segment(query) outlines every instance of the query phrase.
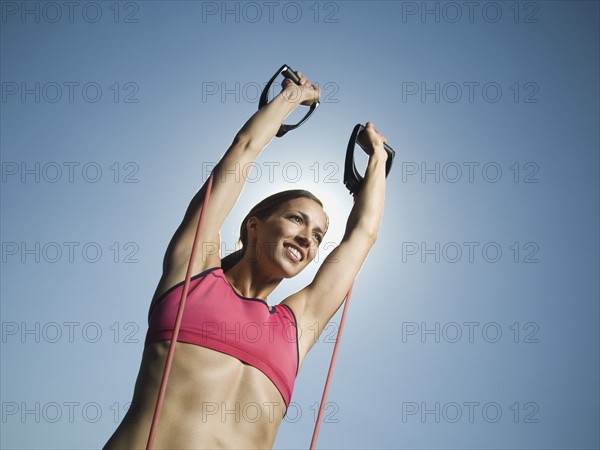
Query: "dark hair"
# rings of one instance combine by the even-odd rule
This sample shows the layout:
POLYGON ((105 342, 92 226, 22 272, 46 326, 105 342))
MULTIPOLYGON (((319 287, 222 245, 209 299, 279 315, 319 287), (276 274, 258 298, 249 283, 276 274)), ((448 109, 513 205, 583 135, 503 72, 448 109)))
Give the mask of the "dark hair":
MULTIPOLYGON (((239 240, 242 244, 242 248, 222 258, 221 263, 224 272, 228 271, 242 259, 248 244, 247 229, 247 222, 252 217, 256 217, 261 220, 267 219, 277 211, 283 203, 299 198, 307 198, 316 202, 323 208, 322 202, 311 192, 304 190, 296 189, 294 190, 288 190, 279 192, 267 197, 253 207, 242 221, 240 228, 240 236, 239 240)), ((329 224, 329 219, 327 216, 327 223, 324 232, 326 232, 329 224)))

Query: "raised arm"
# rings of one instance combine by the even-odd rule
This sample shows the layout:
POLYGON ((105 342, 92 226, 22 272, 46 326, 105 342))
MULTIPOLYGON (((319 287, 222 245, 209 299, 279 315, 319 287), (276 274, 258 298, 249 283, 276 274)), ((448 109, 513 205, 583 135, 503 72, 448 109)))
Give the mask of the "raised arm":
MULTIPOLYGON (((202 247, 197 250, 192 273, 198 273, 208 268, 220 266, 219 248, 220 238, 219 230, 236 202, 246 181, 248 170, 264 148, 274 137, 287 115, 301 104, 309 104, 318 99, 319 89, 310 83, 300 72, 296 72, 302 83, 299 87, 288 80, 284 80, 282 92, 268 104, 256 112, 237 133, 231 145, 213 170, 213 182, 211 193, 199 238, 202 247)), ((207 181, 192 199, 181 223, 170 242, 165 255, 163 271, 178 270, 187 265, 190 255, 200 213, 202 209, 207 181)))
POLYGON ((384 203, 387 153, 382 145, 388 141, 374 128, 373 123, 367 123, 364 138, 371 150, 362 186, 347 221, 345 233, 339 246, 334 249, 321 265, 313 281, 305 288, 284 301, 295 312, 304 337, 300 342, 303 351, 308 352, 329 321, 339 308, 372 247, 376 240, 383 213, 384 203))

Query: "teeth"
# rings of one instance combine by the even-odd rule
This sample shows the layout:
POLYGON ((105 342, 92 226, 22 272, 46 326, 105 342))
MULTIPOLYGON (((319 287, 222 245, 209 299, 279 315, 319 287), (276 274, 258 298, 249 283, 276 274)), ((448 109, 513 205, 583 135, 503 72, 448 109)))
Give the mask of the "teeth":
POLYGON ((286 246, 295 257, 299 260, 301 260, 302 257, 300 252, 296 249, 295 248, 290 246, 286 246))

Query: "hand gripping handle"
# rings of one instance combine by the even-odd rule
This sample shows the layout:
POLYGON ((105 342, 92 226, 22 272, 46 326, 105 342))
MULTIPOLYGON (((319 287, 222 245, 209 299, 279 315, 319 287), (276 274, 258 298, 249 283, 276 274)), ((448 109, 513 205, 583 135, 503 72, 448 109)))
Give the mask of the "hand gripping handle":
MULTIPOLYGON (((291 80, 296 84, 300 84, 300 80, 289 66, 284 64, 271 78, 266 85, 259 100, 259 109, 266 105, 268 102, 268 93, 274 81, 280 74, 291 80)), ((282 124, 276 135, 277 137, 281 137, 290 131, 302 125, 314 112, 319 106, 320 103, 317 99, 310 107, 308 113, 296 124, 282 124)))
MULTIPOLYGON (((356 143, 364 150, 368 150, 361 140, 365 127, 358 123, 354 128, 349 141, 346 154, 344 176, 344 183, 350 192, 351 195, 356 195, 362 186, 363 178, 359 173, 356 167, 354 159, 355 145, 356 143)), ((384 143, 384 148, 388 155, 386 163, 386 178, 391 169, 395 155, 395 151, 388 145, 384 143)))

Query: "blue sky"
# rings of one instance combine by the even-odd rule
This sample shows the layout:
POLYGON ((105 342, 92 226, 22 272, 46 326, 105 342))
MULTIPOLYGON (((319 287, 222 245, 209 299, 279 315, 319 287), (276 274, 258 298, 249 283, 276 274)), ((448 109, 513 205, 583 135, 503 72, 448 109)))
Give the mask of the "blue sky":
MULTIPOLYGON (((594 1, 476 2, 341 1, 337 2, 80 2, 0 2, 1 126, 1 395, 1 448, 100 448, 119 424, 132 394, 142 354, 149 302, 160 278, 164 251, 190 200, 238 130, 257 108, 258 90, 282 63, 302 71, 322 88, 322 106, 304 126, 271 143, 255 163, 255 182, 248 183, 222 229, 223 248, 233 251, 240 222, 252 205, 278 189, 305 188, 321 197, 332 221, 320 259, 295 279, 284 282, 272 296, 274 304, 310 282, 324 256, 340 241, 352 201, 342 184, 344 152, 354 124, 373 121, 396 152, 396 162, 387 182, 385 211, 378 239, 357 277, 317 448, 599 448, 599 433, 599 3, 594 1)), ((275 448, 308 448, 341 310, 306 359, 295 385, 293 406, 278 433, 275 448)))

